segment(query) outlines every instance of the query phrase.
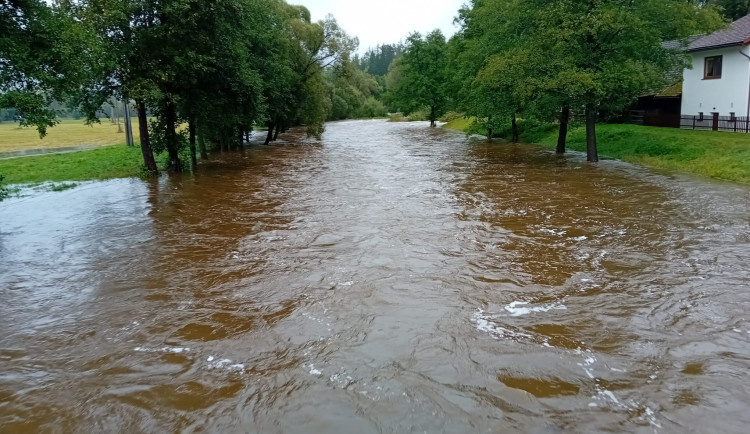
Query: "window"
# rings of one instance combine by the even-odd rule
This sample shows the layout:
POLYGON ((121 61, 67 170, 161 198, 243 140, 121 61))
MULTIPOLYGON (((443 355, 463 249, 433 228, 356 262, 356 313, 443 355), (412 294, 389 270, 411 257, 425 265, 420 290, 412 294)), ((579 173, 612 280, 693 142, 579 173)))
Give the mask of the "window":
POLYGON ((705 58, 704 79, 717 79, 721 78, 722 70, 722 56, 713 56, 705 58))

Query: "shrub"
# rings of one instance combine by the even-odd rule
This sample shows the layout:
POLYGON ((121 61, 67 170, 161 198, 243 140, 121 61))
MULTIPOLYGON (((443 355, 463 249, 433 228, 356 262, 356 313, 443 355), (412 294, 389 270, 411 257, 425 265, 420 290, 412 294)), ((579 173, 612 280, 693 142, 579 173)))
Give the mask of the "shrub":
POLYGON ((2 185, 4 179, 4 175, 0 175, 0 201, 8 197, 10 193, 7 188, 2 185))
POLYGON ((441 117, 439 119, 440 122, 449 122, 466 117, 463 113, 459 113, 454 111, 450 111, 446 113, 441 117))

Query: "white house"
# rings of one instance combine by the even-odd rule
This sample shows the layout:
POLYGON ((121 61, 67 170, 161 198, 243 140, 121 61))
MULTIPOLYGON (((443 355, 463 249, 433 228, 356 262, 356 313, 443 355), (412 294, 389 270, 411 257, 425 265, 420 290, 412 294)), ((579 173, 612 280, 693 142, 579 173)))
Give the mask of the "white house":
MULTIPOLYGON (((732 23, 730 27, 695 40, 688 47, 688 51, 692 56, 692 69, 684 69, 683 80, 681 110, 683 127, 695 126, 696 119, 690 120, 693 116, 697 116, 698 127, 717 129, 719 116, 724 123, 725 118, 750 117, 750 14, 732 23)), ((744 131, 745 122, 742 126, 744 131)))

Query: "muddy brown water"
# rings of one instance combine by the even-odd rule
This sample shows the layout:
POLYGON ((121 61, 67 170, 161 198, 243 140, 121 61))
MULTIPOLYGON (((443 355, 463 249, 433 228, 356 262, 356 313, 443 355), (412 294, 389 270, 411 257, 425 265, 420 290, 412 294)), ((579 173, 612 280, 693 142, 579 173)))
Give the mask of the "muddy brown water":
POLYGON ((750 422, 750 188, 663 174, 612 161, 589 166, 576 154, 562 159, 534 147, 493 143, 420 124, 354 121, 329 124, 321 143, 290 134, 282 144, 217 156, 196 176, 86 183, 65 192, 38 193, 0 203, 0 432, 602 432, 746 432, 750 422))

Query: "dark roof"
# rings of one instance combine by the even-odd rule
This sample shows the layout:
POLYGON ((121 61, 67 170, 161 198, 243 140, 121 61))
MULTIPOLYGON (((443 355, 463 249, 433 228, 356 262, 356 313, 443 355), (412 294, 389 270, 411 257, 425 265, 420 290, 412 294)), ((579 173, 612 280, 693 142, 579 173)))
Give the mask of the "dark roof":
POLYGON ((733 22, 728 28, 717 31, 709 35, 692 42, 688 47, 688 51, 697 51, 720 48, 745 45, 750 39, 750 14, 733 22))
POLYGON ((661 47, 668 50, 679 50, 683 51, 687 49, 694 41, 701 38, 706 35, 701 34, 699 35, 694 35, 683 39, 666 41, 661 43, 661 47))

